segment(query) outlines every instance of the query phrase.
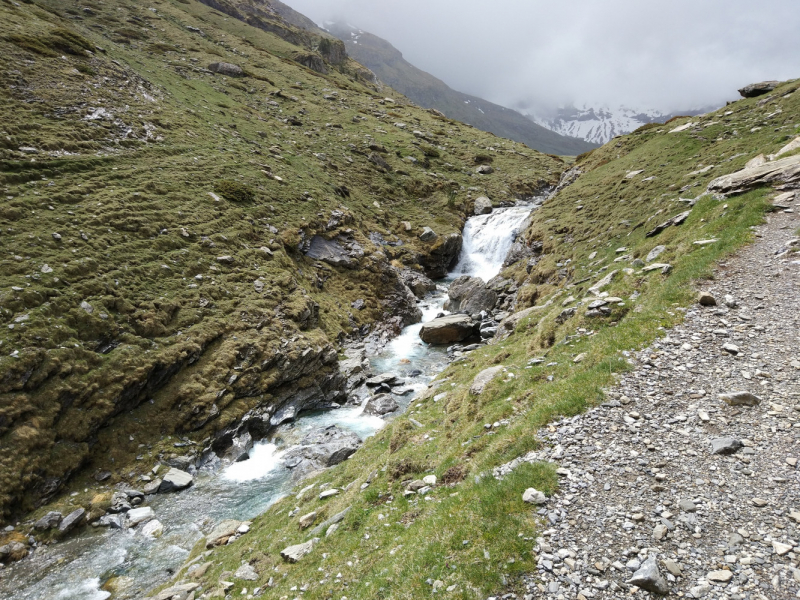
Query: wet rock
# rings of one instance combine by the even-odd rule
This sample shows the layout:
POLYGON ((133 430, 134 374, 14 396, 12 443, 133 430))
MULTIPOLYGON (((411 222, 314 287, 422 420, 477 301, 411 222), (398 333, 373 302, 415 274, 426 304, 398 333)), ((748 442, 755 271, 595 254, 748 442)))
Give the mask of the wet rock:
POLYGON ((245 432, 235 438, 234 439, 232 444, 225 453, 223 457, 231 462, 241 462, 249 459, 249 455, 254 443, 251 435, 249 432, 245 432))
POLYGON ((353 240, 349 240, 341 235, 334 240, 327 240, 320 236, 314 236, 310 241, 308 248, 305 252, 307 257, 317 260, 336 266, 340 266, 352 269, 357 267, 360 259, 364 257, 364 250, 358 243, 353 240))
POLYGON ((158 493, 160 487, 162 482, 161 478, 157 478, 152 481, 146 484, 143 489, 143 492, 148 495, 158 493))
POLYGON ((316 538, 304 543, 290 546, 281 551, 281 557, 286 561, 292 563, 296 563, 304 556, 311 552, 317 540, 316 538))
POLYGON ((221 62, 209 64, 208 69, 213 72, 219 74, 232 77, 243 77, 245 74, 244 70, 239 66, 231 63, 221 62))
POLYGON ((394 412, 400 407, 390 394, 379 394, 370 399, 364 407, 364 414, 382 416, 394 412))
POLYGON ((468 315, 451 315, 438 318, 423 324, 420 334, 420 338, 425 342, 430 344, 439 345, 449 344, 462 341, 473 335, 476 331, 476 324, 468 315))
POLYGON ((210 548, 226 544, 230 538, 235 536, 239 527, 241 526, 242 522, 234 520, 224 520, 213 528, 206 538, 206 548, 210 548))
POLYGON ((61 533, 67 533, 82 523, 86 515, 86 511, 82 508, 78 508, 63 518, 58 528, 61 533))
POLYGON ((461 235, 457 233, 452 233, 448 235, 440 238, 433 244, 427 254, 420 255, 420 263, 423 267, 427 276, 434 279, 444 278, 457 261, 462 245, 463 240, 461 235))
POLYGON ((738 91, 743 98, 751 98, 763 95, 769 93, 782 83, 778 81, 766 81, 757 83, 750 84, 738 90, 738 91))
POLYGON ((159 493, 168 493, 182 490, 192 485, 193 481, 193 476, 186 472, 173 467, 164 475, 159 489, 159 493))
POLYGON ((481 196, 475 200, 473 214, 476 215, 490 214, 493 209, 492 201, 486 196, 481 196))
POLYGON ((142 535, 149 537, 156 538, 160 537, 164 531, 164 527, 162 523, 156 519, 153 519, 146 523, 143 527, 141 531, 142 535))
POLYGON ((401 280, 413 293, 416 297, 421 299, 425 297, 428 293, 436 290, 436 283, 423 274, 409 269, 403 269, 400 273, 401 280))
POLYGON ((41 531, 44 531, 58 527, 63 517, 62 513, 55 511, 51 511, 35 522, 34 528, 41 531))
POLYGON ((452 312, 463 311, 469 314, 479 313, 483 311, 490 311, 494 308, 498 297, 496 292, 485 284, 481 278, 464 275, 459 277, 452 282, 448 290, 448 299, 444 305, 444 309, 452 312))
POLYGON ((283 457, 284 463, 298 475, 302 475, 338 464, 352 455, 361 444, 361 439, 353 432, 341 428, 335 425, 313 430, 304 436, 299 442, 297 446, 289 450, 283 457))
POLYGON ((656 594, 665 595, 669 593, 669 585, 660 573, 655 556, 651 555, 633 575, 627 583, 656 594))
POLYGON ((384 373, 367 379, 365 383, 369 387, 378 387, 384 384, 386 384, 390 386, 399 385, 403 383, 398 377, 397 375, 390 373, 384 373))
POLYGON ((121 514, 108 514, 103 516, 97 521, 97 525, 103 527, 108 527, 112 529, 121 529, 124 527, 125 521, 126 516, 121 514))
POLYGON ((136 508, 128 511, 126 521, 129 527, 134 527, 140 523, 148 521, 155 518, 155 514, 152 508, 148 506, 147 507, 136 508))
POLYGON ((477 374, 474 379, 469 391, 473 395, 479 395, 483 392, 487 385, 503 372, 503 366, 495 366, 485 369, 477 374))

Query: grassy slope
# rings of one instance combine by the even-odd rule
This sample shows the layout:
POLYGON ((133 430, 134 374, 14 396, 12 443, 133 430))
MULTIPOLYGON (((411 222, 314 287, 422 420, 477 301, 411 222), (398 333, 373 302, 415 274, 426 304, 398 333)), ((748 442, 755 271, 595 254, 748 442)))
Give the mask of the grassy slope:
POLYGON ((714 264, 751 240, 751 227, 760 223, 769 207, 770 190, 761 189, 720 201, 702 194, 711 178, 739 169, 756 154, 773 152, 800 133, 800 92, 784 95, 798 86, 796 81, 761 99, 743 100, 716 113, 692 121, 698 125, 681 133, 667 133, 688 118, 621 137, 577 162, 586 174, 540 208, 525 236, 545 242, 545 255, 529 276, 521 267, 515 274, 524 298, 544 308, 504 341, 480 349, 450 366, 438 379, 442 384, 370 440, 349 460, 310 481, 348 489, 332 499, 320 501, 315 491, 279 502, 255 522, 252 533, 231 546, 216 550, 209 558, 214 564, 202 582, 211 589, 246 560, 260 572, 259 582, 237 582, 231 594, 275 580, 268 597, 293 598, 301 587, 305 598, 421 598, 432 593, 427 580, 441 580, 455 598, 481 598, 506 591, 521 591, 518 574, 536 572, 531 542, 544 525, 521 500, 522 490, 531 486, 550 492, 558 485, 551 464, 526 465, 501 482, 485 475, 493 468, 538 447, 534 432, 558 415, 572 415, 603 400, 603 389, 628 367, 624 352, 647 344, 681 319, 682 308, 693 301, 697 281, 710 277, 714 264), (624 269, 606 290, 626 300, 608 319, 585 318, 585 304, 561 326, 554 321, 567 297, 586 298, 587 289, 611 269, 624 269), (278 555, 284 547, 307 540, 311 534, 298 528, 298 517, 317 510, 316 524, 347 507, 353 507, 337 532, 325 538, 297 564, 285 564, 278 555), (669 276, 657 271, 647 274, 631 266, 632 259, 645 256, 657 243, 668 248, 658 260, 674 265, 669 276), (403 498, 404 481, 431 473, 446 481, 425 497, 403 498), (476 373, 497 363, 508 370, 479 397, 469 395, 467 389, 476 373), (687 208, 678 198, 699 198, 686 222, 649 239, 644 232, 687 208), (483 425, 505 419, 509 423, 488 431, 483 425), (719 239, 707 247, 694 245, 695 240, 719 239), (529 359, 546 355, 545 363, 529 366, 529 359), (364 492, 359 489, 372 472, 377 474, 364 492), (706 173, 691 174, 706 165, 716 165, 706 173), (626 174, 640 168, 644 172, 628 180, 626 174), (586 357, 576 365, 574 356, 585 353, 586 357), (621 254, 631 258, 614 263, 621 254))
POLYGON ((458 230, 472 199, 484 193, 500 201, 556 181, 564 163, 416 108, 401 97, 391 104, 350 74, 361 67, 353 63, 322 76, 288 59, 299 48, 191 0, 55 2, 16 3, 4 0, 0 1, 0 50, 5 58, 0 95, 0 321, 0 447, 0 514, 28 509, 37 498, 58 486, 72 469, 85 465, 72 484, 83 488, 99 468, 113 471, 112 483, 137 480, 146 458, 173 445, 164 435, 184 434, 218 408, 220 415, 190 436, 199 441, 260 403, 268 403, 281 370, 272 362, 284 339, 292 341, 286 352, 297 358, 306 348, 320 349, 359 326, 388 316, 381 282, 391 260, 412 266, 428 249, 416 237, 425 224, 442 234, 458 230), (353 220, 325 235, 350 227, 374 269, 317 268, 297 251, 299 240, 323 231, 332 209, 348 211, 353 220), (217 201, 210 195, 224 179, 249 186, 255 198, 248 202, 217 201), (220 60, 240 64, 250 75, 237 79, 211 74, 205 67, 220 60), (366 236, 373 231, 402 238, 405 244, 382 255, 366 236), (320 305, 320 327, 301 332, 298 317, 311 301, 320 305), (385 146, 389 172, 378 171, 367 159, 370 143, 385 146), (488 178, 475 176, 475 154, 492 154, 497 172, 488 178), (350 301, 364 298, 368 308, 351 315, 350 301), (412 135, 416 128, 429 134, 428 143, 412 135), (266 283, 262 294, 252 284, 259 277, 266 283), (299 119, 301 127, 285 123, 289 115, 299 119), (343 186, 350 190, 347 199, 335 194, 343 186), (410 221, 413 230, 405 233, 400 221, 410 221))
POLYGON ((349 54, 373 71, 381 80, 422 106, 438 109, 449 117, 469 124, 502 137, 516 140, 538 150, 559 155, 575 155, 589 150, 595 146, 583 140, 558 134, 539 125, 515 111, 452 89, 439 79, 419 69, 404 59, 401 53, 388 42, 370 33, 360 33, 356 44, 351 38, 349 26, 338 24, 330 31, 344 41, 349 54))

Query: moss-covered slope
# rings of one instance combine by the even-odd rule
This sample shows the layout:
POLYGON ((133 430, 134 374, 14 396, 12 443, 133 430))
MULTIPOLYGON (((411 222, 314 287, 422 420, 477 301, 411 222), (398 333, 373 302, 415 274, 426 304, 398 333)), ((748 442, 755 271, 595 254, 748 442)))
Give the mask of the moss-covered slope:
POLYGON ((441 237, 459 230, 473 199, 484 193, 501 202, 556 183, 564 163, 418 108, 388 89, 377 95, 367 71, 315 37, 271 16, 251 25, 233 16, 235 7, 224 1, 201 3, 194 0, 13 2, 0 1, 0 80, 0 321, 0 517, 25 510, 59 490, 72 472, 77 485, 99 471, 112 471, 111 483, 136 479, 141 464, 134 457, 155 453, 163 436, 178 433, 202 441, 256 406, 273 404, 296 389, 322 384, 335 369, 337 340, 365 332, 374 322, 399 317, 406 308, 391 301, 399 280, 394 266, 418 266, 436 248, 417 239, 424 226, 431 226, 441 237), (364 255, 345 268, 307 259, 303 251, 313 236, 343 237, 361 246, 364 255), (477 156, 493 158, 494 175, 475 174, 477 156), (384 247, 373 233, 403 244, 384 247), (363 311, 350 308, 355 299, 364 299, 363 311), (215 66, 229 62, 242 70, 215 66))

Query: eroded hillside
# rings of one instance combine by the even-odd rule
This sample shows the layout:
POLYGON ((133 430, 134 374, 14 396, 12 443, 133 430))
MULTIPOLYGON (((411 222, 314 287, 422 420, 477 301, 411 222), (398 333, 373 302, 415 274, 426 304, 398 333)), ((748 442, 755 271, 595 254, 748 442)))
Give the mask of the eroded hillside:
POLYGON ((338 52, 332 41, 292 27, 259 2, 251 25, 234 17, 237 7, 224 1, 203 3, 192 0, 0 2, 0 48, 3 54, 0 132, 1 226, 0 355, 0 513, 7 519, 58 493, 66 481, 79 488, 96 477, 110 483, 138 480, 145 457, 173 449, 174 434, 201 443, 255 409, 266 422, 280 404, 301 408, 311 392, 328 403, 341 397, 341 381, 336 368, 338 341, 393 331, 416 317, 415 301, 399 274, 409 267, 440 277, 458 251, 460 227, 475 198, 486 194, 498 202, 530 195, 558 182, 564 163, 418 108, 390 90, 376 91, 369 72, 338 52), (437 233, 435 241, 421 242, 419 236, 427 225, 437 233), (478 164, 492 164, 492 174, 477 175, 478 164))

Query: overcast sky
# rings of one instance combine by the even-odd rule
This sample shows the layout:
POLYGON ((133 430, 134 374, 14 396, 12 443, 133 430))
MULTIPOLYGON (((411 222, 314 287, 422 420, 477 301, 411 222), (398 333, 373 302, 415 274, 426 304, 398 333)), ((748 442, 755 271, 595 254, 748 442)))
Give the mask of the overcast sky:
POLYGON ((390 41, 414 65, 442 79, 454 88, 509 107, 532 111, 535 106, 571 103, 660 109, 665 112, 704 107, 739 97, 735 89, 759 80, 800 78, 800 0, 548 0, 283 0, 318 23, 328 19, 345 21, 390 41))

